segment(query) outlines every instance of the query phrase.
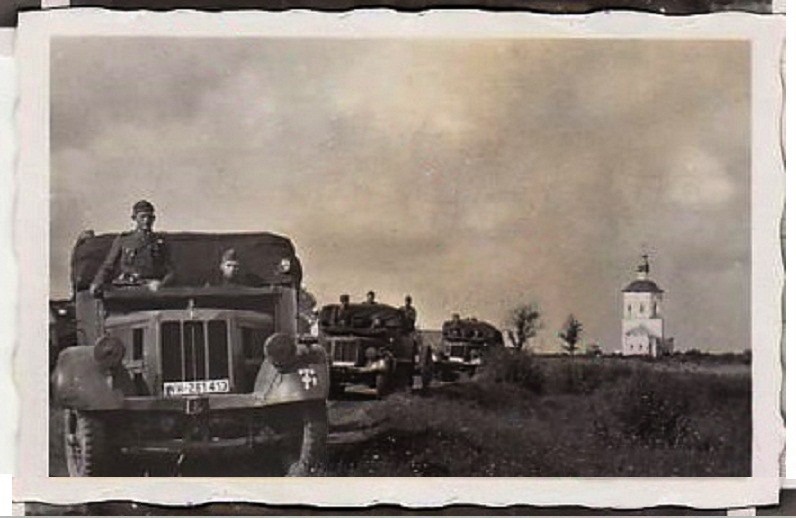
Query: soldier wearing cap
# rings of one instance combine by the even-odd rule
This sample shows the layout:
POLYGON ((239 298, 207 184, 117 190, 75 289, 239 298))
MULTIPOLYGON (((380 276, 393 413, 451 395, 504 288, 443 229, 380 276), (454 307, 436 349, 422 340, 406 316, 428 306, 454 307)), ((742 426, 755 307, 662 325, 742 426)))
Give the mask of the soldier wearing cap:
POLYGON ((121 234, 115 239, 104 261, 100 267, 90 287, 91 293, 97 295, 111 277, 113 285, 129 286, 144 285, 154 291, 171 280, 173 273, 165 240, 153 231, 155 216, 154 206, 146 200, 140 200, 133 206, 132 219, 135 223, 135 230, 121 234))
POLYGON ((376 297, 375 292, 371 290, 367 292, 366 297, 365 303, 368 304, 374 304, 376 303, 375 299, 376 297))

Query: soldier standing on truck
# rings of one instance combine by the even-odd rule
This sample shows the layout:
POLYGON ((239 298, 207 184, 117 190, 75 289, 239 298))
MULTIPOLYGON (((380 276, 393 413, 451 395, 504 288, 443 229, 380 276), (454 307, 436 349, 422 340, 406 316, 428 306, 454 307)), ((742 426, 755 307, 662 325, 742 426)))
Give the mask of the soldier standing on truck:
POLYGON ((335 314, 335 325, 343 327, 350 327, 351 325, 350 296, 347 294, 342 294, 339 299, 340 303, 335 314))
POLYGON ((365 303, 368 304, 375 304, 375 292, 371 290, 367 292, 366 297, 365 303))
POLYGON ((153 232, 155 217, 155 207, 145 199, 133 204, 132 218, 136 226, 135 230, 121 234, 116 238, 90 286, 90 292, 94 295, 99 294, 112 275, 117 275, 111 282, 116 285, 128 286, 145 285, 154 292, 173 277, 173 270, 171 266, 167 246, 163 238, 153 232))
POLYGON ((405 300, 405 305, 401 308, 403 312, 406 319, 407 326, 409 330, 414 330, 416 322, 417 314, 416 309, 412 305, 412 299, 411 295, 406 295, 405 300))

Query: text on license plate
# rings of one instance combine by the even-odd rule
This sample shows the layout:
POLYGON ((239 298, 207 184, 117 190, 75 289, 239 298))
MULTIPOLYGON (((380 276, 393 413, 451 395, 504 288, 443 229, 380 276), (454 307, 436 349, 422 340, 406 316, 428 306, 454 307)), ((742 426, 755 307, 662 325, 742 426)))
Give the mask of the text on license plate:
POLYGON ((190 381, 180 382, 165 382, 163 388, 163 393, 165 397, 175 397, 189 395, 217 393, 226 393, 230 391, 229 379, 220 379, 218 380, 190 381))

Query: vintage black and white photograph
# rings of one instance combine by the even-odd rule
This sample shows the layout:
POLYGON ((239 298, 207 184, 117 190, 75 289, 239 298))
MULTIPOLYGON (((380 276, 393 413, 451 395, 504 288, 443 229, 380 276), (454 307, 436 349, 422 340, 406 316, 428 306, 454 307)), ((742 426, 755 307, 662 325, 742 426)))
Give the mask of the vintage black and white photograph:
POLYGON ((51 475, 269 474, 271 470, 312 474, 329 438, 325 473, 334 476, 745 476, 751 475, 749 48, 746 42, 446 41, 237 41, 93 38, 56 40, 52 51, 51 304, 53 313, 51 475))
POLYGON ((712 37, 528 37, 515 30, 506 34, 404 37, 368 34, 280 36, 56 35, 49 41, 48 168, 45 203, 48 327, 46 405, 46 477, 493 477, 753 477, 755 430, 753 363, 779 354, 755 338, 754 231, 753 46, 749 39, 712 37))

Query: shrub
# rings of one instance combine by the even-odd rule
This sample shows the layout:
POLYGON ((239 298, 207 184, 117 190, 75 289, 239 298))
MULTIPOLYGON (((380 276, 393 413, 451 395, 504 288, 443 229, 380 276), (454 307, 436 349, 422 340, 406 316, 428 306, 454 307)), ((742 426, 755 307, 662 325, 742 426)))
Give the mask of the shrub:
POLYGON ((541 393, 544 388, 543 373, 535 357, 531 354, 520 350, 504 348, 494 348, 485 355, 483 364, 478 375, 478 380, 497 383, 510 383, 521 387, 533 393, 541 393))
POLYGON ((613 411, 621 432, 632 440, 651 446, 677 446, 692 443, 697 437, 693 423, 690 417, 693 411, 693 396, 689 393, 687 384, 683 383, 681 377, 665 373, 640 370, 618 384, 615 389, 613 411))
POLYGON ((629 376, 634 371, 633 366, 625 362, 619 362, 612 358, 592 357, 546 358, 542 367, 545 384, 545 393, 554 394, 558 393, 587 395, 604 386, 612 384, 619 380, 629 376))

